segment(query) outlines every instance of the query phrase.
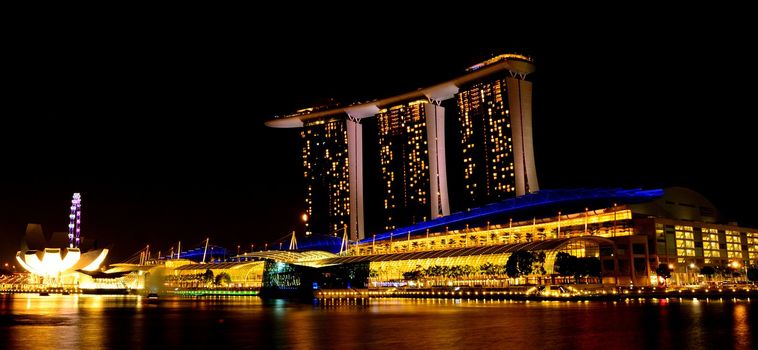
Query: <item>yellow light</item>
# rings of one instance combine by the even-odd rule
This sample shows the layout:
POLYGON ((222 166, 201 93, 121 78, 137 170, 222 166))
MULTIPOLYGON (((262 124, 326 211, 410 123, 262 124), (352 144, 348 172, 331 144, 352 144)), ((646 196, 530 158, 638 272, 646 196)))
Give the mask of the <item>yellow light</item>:
POLYGON ((673 269, 674 267, 674 265, 672 264, 670 264, 668 265, 669 269, 673 269))

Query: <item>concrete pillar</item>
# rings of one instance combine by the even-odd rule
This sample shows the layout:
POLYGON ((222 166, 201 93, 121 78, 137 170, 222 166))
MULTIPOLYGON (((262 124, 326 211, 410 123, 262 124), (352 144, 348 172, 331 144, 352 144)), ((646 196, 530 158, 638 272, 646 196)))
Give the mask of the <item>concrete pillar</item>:
POLYGON ((362 134, 362 127, 358 119, 348 118, 346 121, 348 145, 348 161, 349 191, 350 195, 349 204, 350 221, 349 230, 349 238, 354 241, 365 238, 364 225, 363 174, 363 157, 362 134))
POLYGON ((445 141, 444 107, 438 105, 433 103, 426 103, 424 107, 427 130, 427 138, 429 162, 430 188, 430 197, 431 219, 433 219, 450 214, 446 170, 445 141))
POLYGON ((516 179, 516 195, 519 196, 539 191, 536 173, 536 169, 534 157, 532 133, 532 83, 528 81, 523 80, 513 77, 507 77, 506 81, 509 105, 509 110, 511 123, 514 158, 514 167, 516 179))

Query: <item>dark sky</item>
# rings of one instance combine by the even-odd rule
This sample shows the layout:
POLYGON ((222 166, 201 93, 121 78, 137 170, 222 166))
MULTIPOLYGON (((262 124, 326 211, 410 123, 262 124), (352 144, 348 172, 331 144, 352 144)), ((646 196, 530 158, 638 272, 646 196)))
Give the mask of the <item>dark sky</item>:
POLYGON ((66 230, 69 203, 72 192, 83 192, 83 234, 113 248, 113 257, 127 257, 146 244, 164 249, 181 239, 185 245, 197 244, 208 235, 215 244, 246 247, 275 239, 300 226, 302 202, 299 136, 296 130, 268 129, 262 123, 273 115, 285 113, 329 97, 348 102, 383 97, 443 81, 493 53, 520 51, 534 57, 534 136, 540 187, 650 187, 682 185, 703 193, 732 220, 758 227, 755 173, 747 169, 755 162, 756 140, 751 118, 755 117, 755 59, 747 52, 752 41, 739 25, 714 29, 696 22, 652 27, 645 20, 622 28, 610 27, 610 21, 578 28, 553 26, 543 36, 494 24, 481 31, 450 30, 429 34, 421 28, 382 32, 375 25, 370 32, 338 24, 308 27, 289 36, 284 29, 245 21, 217 19, 211 23, 150 25, 139 22, 115 29, 102 23, 95 27, 21 29, 4 49, 4 94, 0 126, 0 251, 3 261, 11 260, 28 222, 41 222, 46 233, 66 230))

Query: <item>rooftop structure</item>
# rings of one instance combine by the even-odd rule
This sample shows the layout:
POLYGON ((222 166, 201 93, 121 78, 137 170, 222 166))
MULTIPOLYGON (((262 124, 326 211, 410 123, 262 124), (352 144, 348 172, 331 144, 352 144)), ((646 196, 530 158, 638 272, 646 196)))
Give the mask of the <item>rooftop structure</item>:
POLYGON ((507 54, 496 57, 471 67, 463 76, 438 84, 395 96, 348 105, 307 108, 266 122, 267 126, 275 128, 302 128, 305 187, 305 209, 308 216, 307 232, 340 236, 341 230, 348 230, 351 241, 366 238, 365 226, 363 165, 364 161, 362 120, 376 116, 379 124, 379 152, 377 161, 382 172, 383 229, 390 229, 449 215, 451 210, 448 193, 446 125, 456 118, 446 121, 443 101, 456 98, 460 138, 454 145, 461 148, 464 165, 464 188, 454 190, 466 193, 466 207, 474 207, 505 198, 539 191, 532 145, 531 98, 532 84, 525 78, 535 70, 531 59, 523 55, 507 54))

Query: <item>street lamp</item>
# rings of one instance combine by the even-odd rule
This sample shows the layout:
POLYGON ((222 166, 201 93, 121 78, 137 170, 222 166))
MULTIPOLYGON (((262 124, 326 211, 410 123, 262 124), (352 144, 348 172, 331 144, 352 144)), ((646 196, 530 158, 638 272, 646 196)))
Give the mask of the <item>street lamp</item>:
POLYGON ((301 220, 303 221, 305 228, 305 232, 306 236, 310 235, 310 232, 308 228, 308 220, 309 218, 307 213, 303 213, 301 216, 301 220))

